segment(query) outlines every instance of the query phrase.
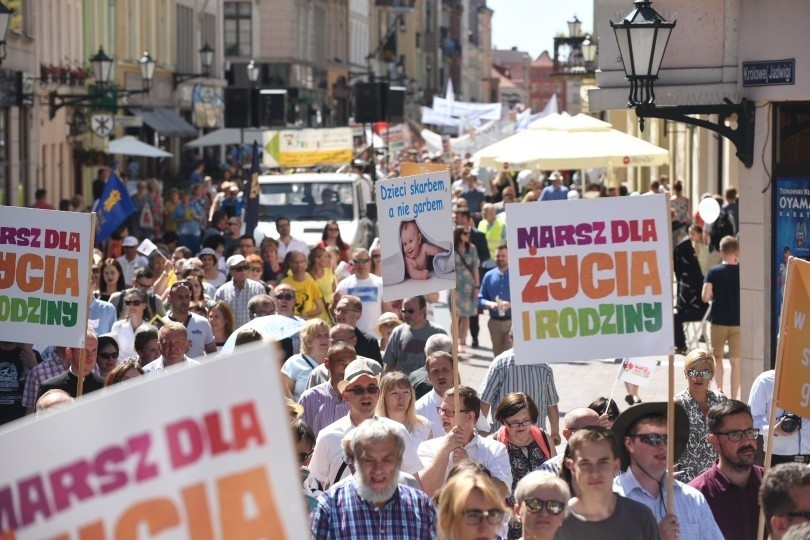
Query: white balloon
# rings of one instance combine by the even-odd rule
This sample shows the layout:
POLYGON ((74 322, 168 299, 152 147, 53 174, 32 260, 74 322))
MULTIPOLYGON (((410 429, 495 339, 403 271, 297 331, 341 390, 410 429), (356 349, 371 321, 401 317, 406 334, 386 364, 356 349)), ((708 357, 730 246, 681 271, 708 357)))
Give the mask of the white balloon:
POLYGON ((720 207, 717 201, 713 198, 704 198, 699 204, 698 211, 701 218, 703 219, 705 223, 710 224, 716 221, 720 213, 720 207))

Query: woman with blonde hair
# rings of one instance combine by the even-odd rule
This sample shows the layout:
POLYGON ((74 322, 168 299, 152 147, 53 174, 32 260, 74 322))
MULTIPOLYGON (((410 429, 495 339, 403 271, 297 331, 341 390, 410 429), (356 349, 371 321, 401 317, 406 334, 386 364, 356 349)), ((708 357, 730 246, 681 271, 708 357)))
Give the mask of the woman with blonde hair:
MULTIPOLYGON (((324 301, 325 306, 331 306, 336 287, 335 278, 334 273, 332 269, 330 256, 323 247, 314 247, 310 252, 308 256, 308 271, 320 288, 324 301)), ((328 309, 324 309, 320 316, 327 323, 332 323, 331 316, 328 309)))
POLYGON ((481 473, 465 471, 449 479, 440 492, 438 504, 439 523, 438 528, 438 539, 445 540, 490 539, 495 540, 507 517, 507 511, 500 493, 491 480, 481 473))
POLYGON ((431 437, 431 423, 422 416, 417 415, 415 407, 416 397, 414 389, 407 375, 401 372, 395 371, 384 375, 380 382, 380 398, 377 404, 377 415, 396 421, 405 426, 415 446, 431 437))
POLYGON ((689 418, 689 436, 686 448, 680 458, 680 469, 682 473, 678 479, 686 484, 704 471, 712 466, 718 455, 708 440, 708 431, 707 414, 710 407, 727 399, 722 393, 709 389, 715 374, 715 357, 711 352, 703 349, 695 349, 687 354, 684 364, 684 374, 687 381, 687 389, 674 396, 675 402, 682 405, 686 411, 689 418))
POLYGON ((306 388, 309 376, 313 370, 324 361, 331 343, 329 334, 330 326, 321 319, 310 319, 306 323, 300 332, 300 353, 292 356, 285 361, 281 369, 283 379, 287 393, 296 403, 306 388))

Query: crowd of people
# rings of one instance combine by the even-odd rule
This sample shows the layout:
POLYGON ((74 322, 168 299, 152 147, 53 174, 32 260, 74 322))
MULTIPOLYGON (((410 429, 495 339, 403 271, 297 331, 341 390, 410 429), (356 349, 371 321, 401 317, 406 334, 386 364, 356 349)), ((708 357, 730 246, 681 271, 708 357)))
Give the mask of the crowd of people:
MULTIPOLYGON (((677 467, 674 502, 666 499, 666 405, 642 400, 630 384, 623 413, 614 401, 599 396, 561 415, 553 371, 547 364, 520 365, 511 344, 512 321, 505 205, 524 202, 632 195, 603 184, 570 185, 559 171, 544 177, 532 171, 493 174, 457 157, 451 162, 459 349, 454 350, 449 330, 436 323, 431 313, 439 295, 414 296, 391 302, 382 301, 381 246, 367 231, 350 241, 341 237, 337 222, 327 221, 319 243, 313 247, 290 235, 290 219, 276 219, 277 239, 242 233, 243 196, 238 181, 225 177, 216 190, 196 167, 188 189, 167 191, 165 201, 149 181, 137 183, 136 212, 96 253, 83 368, 76 348, 0 342, 0 362, 15 366, 16 388, 1 390, 0 423, 70 403, 77 397, 79 373, 84 373, 84 394, 140 376, 153 376, 175 365, 199 363, 235 338, 236 345, 267 339, 249 323, 274 314, 298 325, 295 332, 279 341, 279 368, 288 402, 314 538, 569 539, 596 538, 755 538, 760 507, 771 539, 806 538, 810 516, 810 438, 801 439, 801 420, 779 409, 775 426, 774 464, 767 473, 758 465, 757 438, 769 430, 773 371, 756 380, 748 404, 740 402, 739 285, 736 193, 730 189, 720 201, 722 217, 708 226, 693 209, 679 182, 652 181, 649 193, 670 193, 678 297, 674 314, 677 353, 686 353, 683 374, 686 388, 676 396, 675 440, 677 467), (492 347, 488 371, 478 389, 453 385, 454 359, 468 356, 467 346, 481 352, 479 317, 484 315, 492 347), (688 351, 682 324, 701 320, 710 308, 711 346, 688 351), (730 388, 723 387, 723 353, 727 345, 731 367, 730 388), (147 237, 158 246, 147 258, 137 250, 147 237)), ((410 151, 406 159, 423 159, 410 151)))

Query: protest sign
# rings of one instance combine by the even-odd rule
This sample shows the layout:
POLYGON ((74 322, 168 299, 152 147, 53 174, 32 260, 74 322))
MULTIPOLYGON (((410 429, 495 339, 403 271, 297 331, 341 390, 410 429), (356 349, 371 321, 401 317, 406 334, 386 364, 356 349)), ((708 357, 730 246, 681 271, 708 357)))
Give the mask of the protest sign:
POLYGON ((384 290, 383 299, 388 301, 455 288, 455 262, 454 258, 449 171, 444 171, 378 181, 376 187, 384 290))
POLYGON ((805 418, 810 417, 810 333, 805 327, 810 325, 810 263, 791 256, 788 260, 788 274, 791 278, 785 286, 783 316, 781 322, 780 338, 783 342, 779 357, 778 379, 774 396, 777 406, 805 418))
POLYGON ((411 176, 421 174, 448 170, 448 166, 446 164, 426 163, 402 162, 400 165, 401 176, 411 176))
POLYGON ((570 201, 545 201, 506 206, 510 293, 513 322, 513 338, 518 363, 553 362, 671 354, 674 348, 672 302, 671 245, 667 199, 663 196, 643 196, 570 201))
POLYGON ((268 347, 253 347, 197 366, 166 370, 163 374, 146 375, 89 395, 53 414, 13 422, 0 431, 0 453, 10 457, 25 452, 24 459, 5 459, 0 465, 0 538, 91 538, 95 539, 174 538, 218 538, 247 540, 265 538, 297 540, 307 538, 305 503, 276 361, 268 347))
POLYGON ((75 347, 84 347, 89 294, 90 256, 92 247, 91 214, 65 212, 5 206, 0 214, 0 340, 27 343, 40 343, 46 335, 48 344, 75 347))
POLYGON ((343 165, 351 162, 354 148, 351 128, 320 128, 314 129, 267 131, 263 133, 264 165, 272 167, 310 167, 320 165, 343 165))
POLYGON ((628 383, 637 385, 641 387, 646 387, 652 379, 658 364, 658 360, 651 358, 624 358, 619 372, 618 379, 628 383))

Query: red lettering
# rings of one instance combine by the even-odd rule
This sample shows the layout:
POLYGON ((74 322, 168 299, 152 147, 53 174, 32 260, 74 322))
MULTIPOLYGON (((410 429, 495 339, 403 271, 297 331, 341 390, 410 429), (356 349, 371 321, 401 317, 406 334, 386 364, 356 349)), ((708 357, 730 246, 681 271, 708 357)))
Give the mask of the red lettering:
POLYGON ((41 476, 34 476, 20 481, 17 486, 20 508, 20 527, 24 527, 34 522, 38 513, 46 520, 51 516, 52 512, 49 506, 43 482, 41 476))
POLYGON ((88 463, 84 460, 79 460, 77 462, 55 470, 49 474, 50 483, 53 496, 54 508, 57 512, 62 511, 70 507, 72 495, 79 501, 92 497, 93 493, 88 481, 90 470, 88 463))
POLYGON ((234 431, 234 446, 237 451, 246 448, 251 441, 259 447, 265 444, 265 440, 255 406, 254 402, 250 402, 243 404, 234 406, 231 412, 234 431))
POLYGON ((547 286, 539 284, 541 278, 545 272, 545 257, 526 257, 519 259, 519 267, 518 271, 520 276, 531 276, 524 287, 521 296, 522 300, 527 303, 548 301, 548 290, 547 286))
POLYGON ((190 464, 200 459, 203 452, 203 438, 200 429, 194 421, 190 419, 185 419, 166 426, 166 432, 171 462, 173 468, 177 469, 190 464))

